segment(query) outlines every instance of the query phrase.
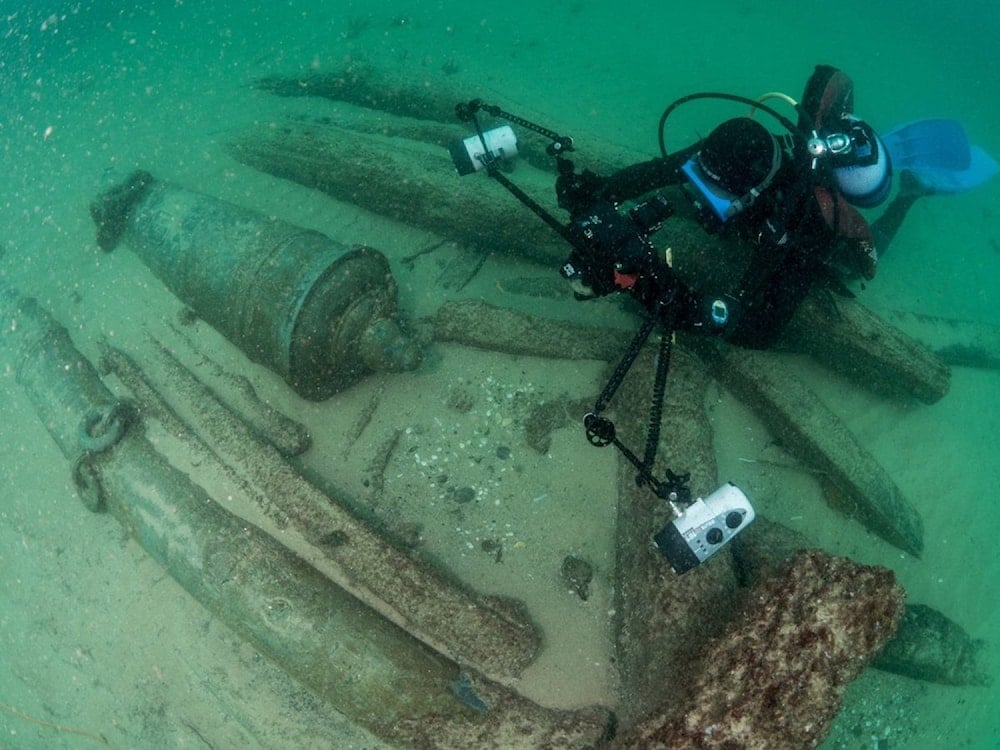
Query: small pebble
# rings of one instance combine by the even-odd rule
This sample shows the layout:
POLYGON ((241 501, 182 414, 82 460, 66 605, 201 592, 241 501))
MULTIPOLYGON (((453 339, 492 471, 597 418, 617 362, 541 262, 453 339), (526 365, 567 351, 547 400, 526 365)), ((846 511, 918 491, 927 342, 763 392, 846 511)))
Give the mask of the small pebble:
POLYGON ((589 597, 589 586, 593 577, 593 570, 591 565, 584 560, 573 555, 569 555, 564 558, 561 568, 561 576, 564 584, 586 602, 589 597))
POLYGON ((452 498, 456 503, 463 504, 471 502, 476 496, 476 491, 474 488, 466 486, 453 491, 452 498))

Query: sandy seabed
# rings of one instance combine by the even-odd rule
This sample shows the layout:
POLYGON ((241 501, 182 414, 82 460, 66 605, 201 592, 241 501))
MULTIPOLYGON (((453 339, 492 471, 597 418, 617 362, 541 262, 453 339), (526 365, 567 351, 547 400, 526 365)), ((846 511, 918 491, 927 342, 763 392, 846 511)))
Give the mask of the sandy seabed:
MULTIPOLYGON (((931 66, 917 48, 933 44, 929 10, 915 7, 905 33, 860 43, 838 25, 802 42, 806 19, 784 14, 778 31, 763 11, 740 9, 738 39, 716 37, 709 21, 722 5, 648 23, 577 3, 557 3, 549 15, 526 8, 497 19, 472 6, 394 6, 372 12, 360 4, 333 11, 298 4, 207 13, 180 2, 139 12, 69 6, 51 16, 28 7, 9 13, 0 69, 0 136, 6 172, 0 188, 0 279, 39 299, 92 358, 101 337, 141 355, 148 337, 176 323, 183 306, 124 248, 107 255, 97 248, 86 207, 94 195, 135 168, 350 242, 370 244, 387 254, 401 283, 401 305, 410 316, 429 315, 450 293, 436 284, 457 250, 447 248, 404 270, 399 261, 438 239, 246 168, 224 154, 226 135, 249 121, 276 121, 292 112, 322 115, 329 102, 277 99, 250 87, 256 76, 332 68, 359 57, 442 86, 496 99, 512 110, 571 131, 582 145, 590 137, 655 150, 654 123, 667 100, 696 89, 797 92, 815 61, 834 62, 855 76, 859 110, 879 125, 941 113, 962 118, 976 141, 996 155, 997 102, 974 93, 999 91, 996 67, 971 30, 998 18, 952 19, 935 33, 964 39, 960 54, 931 66), (781 31, 799 46, 764 45, 781 31)), ((343 721, 205 612, 107 516, 89 514, 76 499, 66 465, 3 361, 0 447, 0 748, 98 747, 101 735, 114 747, 378 747, 378 741, 343 721)), ((523 680, 526 694, 556 706, 611 702, 615 683, 609 661, 614 459, 587 447, 577 426, 557 430, 547 456, 527 448, 510 405, 517 393, 539 398, 592 395, 601 386, 602 366, 471 352, 456 346, 436 346, 421 371, 396 378, 371 379, 323 404, 306 404, 199 323, 191 334, 231 370, 247 374, 263 397, 308 425, 317 441, 305 462, 347 495, 364 501, 357 461, 338 439, 380 388, 380 406, 362 439, 373 444, 398 427, 409 442, 385 472, 392 506, 380 510, 419 521, 430 553, 477 589, 523 598, 546 634, 546 652, 523 680), (559 562, 568 554, 585 554, 596 567, 592 596, 584 603, 559 583, 559 562), (468 505, 446 497, 412 508, 413 488, 445 472, 478 494, 468 505), (455 389, 467 390, 475 407, 460 416, 441 407, 455 389), (490 543, 504 543, 500 564, 490 543), (489 460, 469 462, 473 448, 489 460)), ((923 515, 927 548, 922 560, 909 558, 827 508, 812 474, 774 454, 769 435, 745 408, 716 386, 705 403, 715 427, 720 477, 742 485, 762 512, 807 535, 826 550, 894 569, 913 601, 933 605, 987 643, 996 674, 1000 563, 994 491, 1000 477, 995 444, 1000 378, 995 370, 955 368, 950 394, 933 406, 885 402, 858 390, 808 362, 789 358, 792 366, 852 428, 923 515)), ((872 306, 999 324, 1000 232, 996 182, 968 195, 925 202, 916 209, 862 299, 872 306)), ((828 748, 908 747, 997 747, 996 688, 946 688, 869 670, 852 687, 828 748)), ((544 276, 546 272, 491 259, 464 293, 493 300, 510 274, 544 276)), ((623 322, 613 305, 581 312, 569 298, 533 302, 551 315, 623 322)), ((535 221, 512 202, 511 221, 535 221)))

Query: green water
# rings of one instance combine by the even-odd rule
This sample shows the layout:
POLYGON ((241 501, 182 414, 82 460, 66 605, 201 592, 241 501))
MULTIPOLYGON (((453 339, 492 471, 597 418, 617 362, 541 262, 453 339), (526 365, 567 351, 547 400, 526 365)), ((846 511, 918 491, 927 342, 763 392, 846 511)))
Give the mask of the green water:
MULTIPOLYGON (((39 298, 79 341, 140 335, 144 316, 165 306, 163 289, 130 255, 98 251, 86 206, 97 192, 136 168, 322 230, 327 204, 272 181, 267 191, 253 192, 242 168, 221 147, 231 129, 278 113, 283 104, 250 87, 256 77, 335 69, 360 59, 427 84, 486 98, 576 137, 584 163, 587 138, 656 153, 655 121, 668 101, 696 90, 798 93, 815 63, 835 64, 853 76, 857 112, 878 128, 933 115, 961 119, 975 143, 1000 156, 1000 66, 995 59, 1000 13, 995 3, 697 3, 682 11, 667 3, 620 6, 588 0, 535 3, 384 2, 160 3, 25 3, 0 0, 0 278, 39 298)), ((67 468, 2 361, 0 431, 0 748, 98 747, 97 734, 122 747, 224 747, 275 719, 291 738, 298 723, 328 728, 327 742, 304 730, 292 746, 366 747, 369 741, 338 725, 328 712, 191 604, 107 519, 90 515, 74 500, 67 468), (210 697, 243 732, 201 733, 208 720, 177 696, 210 697), (261 679, 239 683, 224 667, 234 660, 261 679), (178 685, 165 663, 187 664, 187 683, 178 685)), ((893 568, 912 600, 936 607, 986 643, 994 675, 1000 624, 1000 524, 996 510, 999 373, 956 367, 949 395, 932 407, 878 404, 831 381, 822 392, 920 511, 926 527, 925 556, 914 561, 836 519, 809 528, 810 509, 781 509, 832 551, 893 568)), ((868 306, 1000 325, 1000 179, 971 193, 918 203, 863 296, 868 306)), ((913 748, 1000 748, 997 688, 945 688, 870 671, 849 689, 843 717, 825 746, 913 748)), ((412 240, 359 212, 351 239, 400 252, 412 240)), ((757 477, 722 451, 721 467, 746 485, 775 486, 782 476, 757 477)), ((433 288, 401 291, 405 309, 440 301, 433 288)), ((694 115, 683 128, 694 133, 707 124, 694 115)), ((535 221, 512 205, 511 221, 535 221)))

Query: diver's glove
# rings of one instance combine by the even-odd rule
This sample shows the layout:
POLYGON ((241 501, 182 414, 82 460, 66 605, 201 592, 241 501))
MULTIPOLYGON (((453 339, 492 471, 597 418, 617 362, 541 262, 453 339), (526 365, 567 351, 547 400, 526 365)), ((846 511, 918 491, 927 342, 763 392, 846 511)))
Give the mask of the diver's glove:
POLYGON ((556 193, 558 205, 569 212, 574 217, 590 210, 599 197, 606 184, 606 180, 590 170, 585 170, 580 173, 570 172, 560 174, 556 181, 556 193))

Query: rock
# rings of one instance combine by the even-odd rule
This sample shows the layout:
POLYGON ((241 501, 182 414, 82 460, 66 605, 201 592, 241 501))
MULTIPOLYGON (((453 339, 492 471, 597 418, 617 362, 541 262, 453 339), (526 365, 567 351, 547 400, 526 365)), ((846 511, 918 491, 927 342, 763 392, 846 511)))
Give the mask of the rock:
POLYGON ((862 565, 817 551, 804 551, 793 558, 783 574, 752 590, 742 613, 732 621, 723 635, 710 643, 698 665, 686 702, 678 704, 675 695, 652 717, 622 739, 621 748, 663 747, 675 750, 728 747, 793 750, 819 745, 839 710, 844 691, 895 631, 903 612, 904 593, 890 570, 862 565))
MULTIPOLYGON (((951 685, 990 685, 992 679, 982 661, 984 642, 974 639, 959 625, 937 610, 922 604, 907 604, 898 631, 872 663, 872 667, 915 679, 951 685)), ((813 546, 804 535, 758 514, 753 525, 733 541, 732 549, 738 577, 743 586, 753 586, 775 575, 796 552, 813 546)))
POLYGON ((561 568, 561 577, 564 584, 584 601, 589 599, 589 586, 593 576, 593 569, 590 563, 573 555, 568 555, 564 558, 561 568))

